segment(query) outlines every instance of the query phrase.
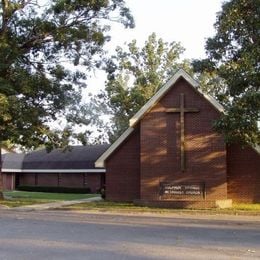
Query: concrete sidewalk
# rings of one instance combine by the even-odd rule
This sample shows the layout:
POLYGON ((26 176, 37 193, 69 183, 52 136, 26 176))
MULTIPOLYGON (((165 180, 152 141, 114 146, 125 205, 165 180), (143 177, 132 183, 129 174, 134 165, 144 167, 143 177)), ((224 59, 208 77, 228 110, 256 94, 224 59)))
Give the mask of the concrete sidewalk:
POLYGON ((49 203, 39 204, 30 205, 18 207, 13 208, 10 210, 19 211, 31 211, 46 210, 51 209, 60 208, 64 206, 68 206, 81 203, 88 202, 100 201, 103 199, 100 197, 93 197, 91 198, 82 199, 78 200, 62 201, 61 201, 49 203))

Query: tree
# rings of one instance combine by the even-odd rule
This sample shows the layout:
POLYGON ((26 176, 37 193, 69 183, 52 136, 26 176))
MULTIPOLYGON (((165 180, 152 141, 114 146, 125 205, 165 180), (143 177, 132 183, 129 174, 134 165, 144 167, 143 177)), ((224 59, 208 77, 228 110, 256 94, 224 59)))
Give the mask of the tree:
POLYGON ((216 73, 223 81, 225 85, 225 102, 222 103, 225 105, 226 113, 216 122, 215 127, 219 132, 224 134, 227 142, 238 142, 246 144, 260 144, 260 133, 258 123, 260 120, 260 68, 259 64, 260 50, 260 36, 259 32, 260 22, 260 0, 232 0, 223 4, 221 12, 217 15, 217 19, 215 24, 216 32, 215 36, 207 40, 206 47, 208 58, 200 61, 194 61, 193 65, 196 71, 200 71, 216 73))
MULTIPOLYGON (((100 112, 100 107, 102 108, 102 112, 111 115, 111 120, 108 126, 103 122, 99 123, 108 135, 110 142, 113 142, 128 126, 128 121, 158 90, 173 73, 180 67, 185 67, 188 71, 190 68, 187 61, 180 62, 179 59, 184 50, 179 43, 175 42, 167 43, 161 39, 157 39, 156 34, 152 33, 148 38, 143 47, 139 48, 135 39, 125 47, 127 48, 117 47, 115 53, 108 60, 105 69, 107 73, 107 80, 105 90, 92 98, 88 110, 100 112)), ((95 121, 97 117, 94 112, 93 117, 95 121)))
POLYGON ((73 0, 59 0, 45 1, 45 6, 40 6, 36 0, 0 0, 0 144, 4 141, 9 140, 14 143, 27 147, 36 147, 41 144, 45 144, 50 148, 57 145, 66 145, 71 134, 71 124, 78 122, 74 110, 80 102, 81 96, 80 92, 83 87, 86 74, 79 71, 66 69, 64 65, 64 61, 73 65, 83 65, 85 72, 99 65, 102 55, 102 49, 105 42, 109 40, 107 23, 113 20, 121 23, 128 27, 133 27, 133 19, 123 0, 95 0, 91 1, 73 0), (54 131, 49 128, 48 123, 61 117, 66 118, 69 126, 62 131, 54 131))

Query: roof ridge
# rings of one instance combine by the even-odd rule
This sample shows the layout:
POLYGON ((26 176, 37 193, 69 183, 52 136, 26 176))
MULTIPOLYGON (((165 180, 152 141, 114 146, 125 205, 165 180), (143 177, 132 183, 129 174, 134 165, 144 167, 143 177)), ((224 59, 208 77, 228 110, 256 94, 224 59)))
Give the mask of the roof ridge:
POLYGON ((177 81, 181 77, 185 79, 193 88, 207 100, 220 112, 224 112, 224 108, 216 99, 209 95, 203 92, 199 87, 200 84, 183 69, 181 68, 159 89, 149 100, 149 101, 144 104, 139 110, 129 121, 129 126, 133 127, 135 125, 142 119, 144 115, 152 109, 157 103, 171 88, 177 81))

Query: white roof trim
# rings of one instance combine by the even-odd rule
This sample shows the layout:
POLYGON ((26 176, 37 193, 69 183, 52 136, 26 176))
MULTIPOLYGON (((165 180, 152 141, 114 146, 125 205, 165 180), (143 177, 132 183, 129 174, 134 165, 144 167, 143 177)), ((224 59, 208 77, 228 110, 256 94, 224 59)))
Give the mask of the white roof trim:
POLYGON ((23 171, 20 169, 16 169, 2 168, 1 171, 2 173, 9 172, 13 173, 16 172, 18 173, 19 171, 19 173, 23 171))
POLYGON ((3 167, 2 172, 9 172, 26 173, 99 173, 106 172, 106 170, 104 169, 4 169, 3 167))
POLYGON ((217 102, 214 98, 208 95, 203 93, 199 88, 199 83, 196 81, 187 73, 182 69, 179 69, 169 80, 163 87, 159 89, 159 91, 155 93, 155 94, 138 112, 130 119, 129 124, 132 127, 143 118, 144 115, 151 110, 164 95, 169 91, 173 84, 175 84, 177 80, 181 77, 183 77, 193 88, 207 99, 218 111, 223 112, 224 112, 224 109, 222 105, 217 102))
POLYGON ((208 95, 203 93, 202 91, 198 89, 199 83, 195 80, 187 73, 183 69, 179 69, 166 83, 166 84, 162 86, 148 102, 129 120, 129 127, 111 146, 99 157, 95 163, 95 167, 106 167, 104 162, 121 143, 133 132, 134 128, 133 128, 143 117, 147 113, 155 106, 158 102, 170 89, 177 81, 181 76, 200 94, 204 97, 220 112, 224 112, 223 106, 217 102, 214 98, 208 95))
POLYGON ((99 157, 95 163, 95 167, 99 168, 104 167, 104 162, 113 151, 134 131, 134 128, 130 127, 112 144, 100 157, 99 157))
POLYGON ((257 145, 253 146, 253 148, 259 155, 260 153, 260 145, 257 145))

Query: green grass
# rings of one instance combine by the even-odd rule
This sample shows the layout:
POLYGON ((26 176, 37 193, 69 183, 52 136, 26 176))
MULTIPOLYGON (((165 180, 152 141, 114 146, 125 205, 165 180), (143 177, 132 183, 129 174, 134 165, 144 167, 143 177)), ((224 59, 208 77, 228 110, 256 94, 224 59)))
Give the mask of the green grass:
POLYGON ((97 194, 81 194, 59 193, 52 193, 36 192, 14 191, 7 191, 9 192, 4 192, 4 195, 6 199, 4 201, 0 201, 0 205, 4 205, 9 207, 13 207, 29 205, 36 204, 47 203, 51 202, 69 200, 73 200, 89 198, 97 196, 97 194))
POLYGON ((259 211, 260 213, 260 203, 251 204, 241 203, 238 204, 234 203, 233 205, 233 209, 237 210, 248 211, 259 211))
MULTIPOLYGON (((251 214, 255 214, 260 215, 260 203, 256 204, 249 204, 243 203, 237 204, 233 204, 233 207, 229 209, 209 209, 203 210, 175 209, 171 209, 153 208, 147 207, 137 206, 132 203, 120 203, 104 201, 95 202, 83 203, 70 206, 67 206, 66 209, 73 210, 90 210, 120 212, 131 212, 135 213, 142 212, 167 213, 188 212, 193 213, 197 213, 222 214, 242 214, 243 212, 251 214)), ((31 192, 17 191, 13 191, 9 192, 4 192, 4 194, 7 199, 3 201, 0 201, 0 205, 5 205, 9 207, 13 207, 29 205, 35 204, 46 203, 56 201, 71 200, 87 198, 97 196, 97 194, 79 194, 57 193, 31 192)))
POLYGON ((7 199, 3 201, 0 201, 0 206, 3 205, 1 206, 6 206, 11 208, 16 207, 25 206, 29 205, 38 204, 48 203, 51 201, 47 200, 41 200, 37 199, 39 200, 23 199, 17 199, 11 200, 7 199))
POLYGON ((88 198, 93 197, 98 195, 94 194, 82 194, 62 193, 52 193, 38 192, 34 192, 16 191, 12 191, 8 192, 4 192, 4 195, 7 197, 14 199, 20 199, 47 200, 55 201, 60 200, 72 200, 88 198))
POLYGON ((148 212, 163 213, 179 212, 188 211, 192 211, 188 209, 175 209, 159 208, 143 206, 137 206, 132 203, 121 203, 117 202, 101 201, 97 201, 99 202, 94 202, 82 203, 66 207, 64 207, 68 209, 83 210, 91 210, 106 211, 110 211, 131 212, 145 212, 150 213, 148 212))
POLYGON ((242 211, 243 212, 248 212, 249 214, 253 213, 258 215, 260 215, 260 204, 234 204, 233 208, 227 209, 171 209, 155 208, 136 206, 132 203, 119 203, 113 202, 102 201, 98 202, 94 202, 84 203, 73 205, 66 207, 66 209, 73 210, 90 210, 119 212, 131 212, 136 213, 140 212, 149 213, 149 212, 156 213, 181 213, 185 212, 190 213, 197 213, 218 214, 238 214, 242 211))
POLYGON ((163 209, 153 208, 141 206, 137 206, 132 203, 121 203, 115 202, 101 201, 97 201, 99 202, 94 202, 82 203, 75 205, 73 205, 66 207, 67 209, 84 210, 89 210, 108 211, 114 211, 133 212, 152 212, 156 210, 157 212, 160 211, 165 211, 174 210, 172 209, 163 209))

